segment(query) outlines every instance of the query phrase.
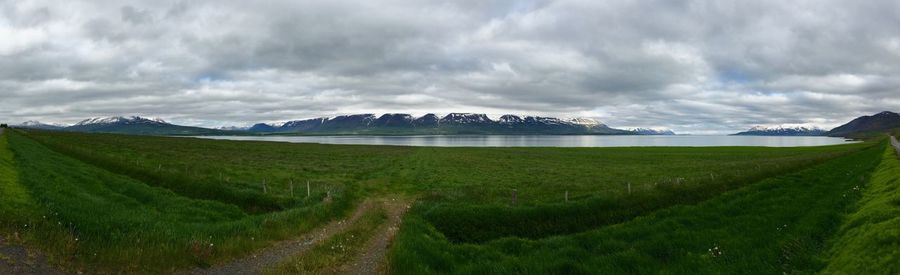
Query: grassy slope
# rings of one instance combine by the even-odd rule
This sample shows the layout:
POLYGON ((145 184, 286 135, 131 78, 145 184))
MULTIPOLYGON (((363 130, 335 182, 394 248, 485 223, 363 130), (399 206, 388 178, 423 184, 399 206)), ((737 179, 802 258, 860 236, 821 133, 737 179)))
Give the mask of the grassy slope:
POLYGON ((28 218, 36 216, 38 209, 27 189, 19 183, 19 176, 13 154, 9 149, 8 140, 7 135, 4 134, 0 136, 0 199, 0 226, 4 226, 6 232, 14 231, 13 229, 21 227, 29 222, 28 218))
POLYGON ((35 211, 43 216, 29 216, 30 224, 12 228, 22 233, 27 243, 41 247, 57 260, 71 265, 73 269, 89 268, 109 271, 126 270, 161 271, 180 266, 201 265, 240 254, 265 245, 271 241, 286 238, 312 228, 349 209, 351 200, 338 197, 332 203, 292 209, 270 214, 248 215, 235 206, 214 201, 187 198, 162 188, 148 186, 142 182, 106 171, 54 152, 21 135, 13 134, 8 136, 15 159, 21 185, 27 188, 39 206, 35 211))
POLYGON ((493 274, 500 273, 601 273, 610 274, 633 273, 670 273, 687 274, 710 273, 738 274, 751 273, 772 273, 819 270, 823 264, 815 257, 823 250, 825 239, 836 230, 840 223, 841 211, 853 203, 860 193, 854 187, 864 184, 867 176, 878 163, 883 146, 878 146, 795 173, 771 178, 693 206, 676 206, 624 223, 582 233, 535 240, 505 238, 482 245, 466 244, 452 244, 422 218, 421 207, 408 216, 393 250, 393 268, 398 274, 463 273, 493 274))
POLYGON ((888 148, 882 155, 882 161, 869 182, 862 199, 858 204, 858 209, 847 218, 837 235, 828 254, 828 264, 823 273, 834 274, 895 274, 900 273, 900 219, 900 160, 892 148, 888 148))

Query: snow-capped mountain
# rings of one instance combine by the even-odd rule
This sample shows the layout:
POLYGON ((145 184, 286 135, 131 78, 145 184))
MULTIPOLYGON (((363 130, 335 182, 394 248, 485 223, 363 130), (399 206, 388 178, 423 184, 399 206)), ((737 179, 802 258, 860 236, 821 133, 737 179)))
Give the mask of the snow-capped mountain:
POLYGON ((746 131, 733 134, 736 135, 763 136, 818 136, 822 135, 827 131, 816 127, 794 126, 790 127, 780 126, 771 127, 763 126, 754 126, 746 131))
POLYGON ((17 125, 15 125, 15 127, 22 128, 34 129, 53 130, 58 130, 66 127, 66 125, 56 124, 49 124, 43 123, 38 121, 30 120, 17 125))
POLYGON ((640 128, 635 128, 630 130, 631 131, 638 135, 675 135, 675 134, 672 130, 666 129, 662 129, 640 128))
POLYGON ((245 127, 239 126, 222 126, 214 129, 217 129, 215 130, 232 131, 245 131, 249 129, 250 127, 243 126, 245 127))
POLYGON ((138 116, 116 116, 112 117, 101 117, 86 119, 79 122, 72 126, 62 129, 67 131, 82 132, 121 133, 132 134, 165 135, 196 135, 222 133, 218 130, 185 126, 173 125, 159 118, 146 118, 138 116))
POLYGON ((569 122, 573 124, 586 126, 587 127, 592 127, 601 126, 601 125, 605 126, 605 124, 601 123, 601 122, 594 119, 588 118, 571 118, 573 119, 569 119, 569 122))
POLYGON ((128 117, 120 116, 116 116, 114 117, 99 117, 87 119, 81 121, 75 124, 75 126, 99 125, 118 124, 167 124, 172 125, 159 118, 145 118, 138 116, 132 116, 128 117))
POLYGON ((390 113, 379 116, 372 114, 347 115, 332 117, 325 117, 293 121, 277 124, 259 123, 250 128, 250 132, 282 132, 355 134, 359 133, 374 134, 457 134, 461 133, 482 134, 633 134, 627 131, 609 128, 604 124, 593 119, 585 118, 563 119, 550 117, 532 116, 522 116, 510 114, 504 115, 494 120, 485 114, 471 113, 452 113, 442 116, 427 114, 420 117, 415 117, 409 114, 395 113, 390 113))

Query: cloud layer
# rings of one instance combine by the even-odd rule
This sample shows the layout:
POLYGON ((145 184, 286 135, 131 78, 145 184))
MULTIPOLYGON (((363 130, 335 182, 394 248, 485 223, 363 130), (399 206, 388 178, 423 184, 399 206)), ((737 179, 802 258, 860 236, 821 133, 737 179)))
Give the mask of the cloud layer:
POLYGON ((758 124, 806 124, 831 127, 863 114, 900 108, 900 1, 437 1, 415 0, 355 1, 96 1, 0 1, 0 120, 15 122, 29 120, 70 123, 85 117, 133 114, 162 117, 178 123, 206 126, 272 121, 361 112, 445 112, 458 111, 594 117, 616 127, 667 127, 683 133, 733 132, 758 124))

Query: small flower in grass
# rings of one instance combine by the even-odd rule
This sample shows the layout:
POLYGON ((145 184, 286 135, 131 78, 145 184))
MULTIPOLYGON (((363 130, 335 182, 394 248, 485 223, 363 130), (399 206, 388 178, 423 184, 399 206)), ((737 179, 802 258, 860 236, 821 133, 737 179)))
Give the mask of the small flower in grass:
POLYGON ((712 248, 708 249, 708 253, 713 257, 718 257, 723 255, 722 251, 720 250, 718 245, 716 245, 712 248))

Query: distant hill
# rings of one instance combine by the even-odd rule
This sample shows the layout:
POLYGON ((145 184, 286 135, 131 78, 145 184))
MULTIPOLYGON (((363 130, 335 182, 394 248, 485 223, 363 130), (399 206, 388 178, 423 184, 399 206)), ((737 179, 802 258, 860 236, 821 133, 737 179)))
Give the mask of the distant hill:
POLYGON ((827 131, 819 128, 799 127, 781 127, 783 126, 773 127, 755 126, 746 131, 733 134, 739 136, 820 136, 822 135, 827 131))
POLYGON ((51 130, 58 130, 62 129, 66 127, 65 125, 53 124, 48 124, 37 121, 30 120, 32 121, 27 121, 17 125, 12 126, 18 128, 34 129, 51 130))
POLYGON ((171 124, 161 119, 150 119, 137 116, 125 117, 121 116, 113 117, 93 118, 84 120, 61 130, 79 132, 106 133, 132 134, 147 135, 196 135, 223 134, 228 132, 224 131, 197 127, 182 126, 171 124))
POLYGON ((636 128, 631 130, 629 130, 635 134, 640 135, 675 135, 675 134, 672 130, 664 129, 654 129, 640 128, 636 128))
POLYGON ((409 114, 386 114, 379 116, 372 114, 361 114, 326 117, 292 121, 278 124, 266 124, 262 123, 252 126, 248 131, 258 133, 336 134, 373 134, 396 135, 421 134, 425 135, 438 134, 587 134, 616 134, 620 135, 637 134, 636 132, 611 128, 604 124, 592 119, 583 118, 567 119, 533 116, 504 115, 494 121, 485 114, 465 113, 452 113, 442 117, 432 114, 416 117, 409 114))
POLYGON ((876 132, 888 132, 898 128, 900 128, 900 114, 888 111, 886 111, 870 116, 863 116, 855 119, 845 124, 835 128, 824 134, 831 136, 839 136, 844 137, 858 134, 862 134, 876 132))

